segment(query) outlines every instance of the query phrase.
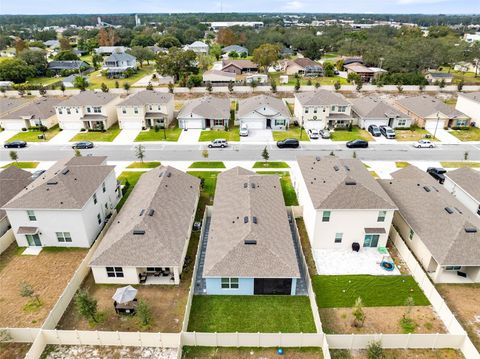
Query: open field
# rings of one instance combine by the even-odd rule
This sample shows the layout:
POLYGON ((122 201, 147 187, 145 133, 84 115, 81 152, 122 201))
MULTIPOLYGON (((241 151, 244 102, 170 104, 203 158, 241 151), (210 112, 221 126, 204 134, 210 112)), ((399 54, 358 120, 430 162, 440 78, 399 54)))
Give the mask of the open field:
POLYGON ((116 88, 116 82, 118 81, 120 89, 124 87, 124 83, 128 82, 131 86, 132 85, 139 80, 147 75, 154 73, 154 65, 144 65, 143 68, 138 67, 138 72, 128 78, 124 79, 109 79, 102 75, 102 70, 98 70, 93 72, 88 75, 89 89, 97 89, 101 88, 101 84, 104 83, 110 88, 116 88))
POLYGON ((239 348, 219 347, 192 347, 184 346, 182 359, 266 359, 277 359, 280 357, 286 359, 322 359, 323 357, 321 348, 312 348, 308 347, 302 348, 283 348, 284 354, 280 356, 276 353, 277 348, 253 348, 243 347, 239 348))

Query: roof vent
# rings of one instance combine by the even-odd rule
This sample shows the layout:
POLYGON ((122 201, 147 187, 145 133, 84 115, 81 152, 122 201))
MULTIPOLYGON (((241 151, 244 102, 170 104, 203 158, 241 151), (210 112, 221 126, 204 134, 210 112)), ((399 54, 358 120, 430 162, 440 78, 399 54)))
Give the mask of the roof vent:
POLYGON ((251 188, 254 189, 255 189, 256 186, 255 183, 251 183, 251 188))
POLYGON ((321 159, 321 157, 320 156, 316 156, 316 161, 320 161, 321 159))
POLYGON ((356 185, 356 181, 354 180, 346 180, 345 183, 345 185, 356 185))
POLYGON ((336 165, 333 167, 336 172, 339 171, 339 167, 336 165))
POLYGON ((445 211, 450 214, 453 214, 454 213, 453 209, 449 207, 445 207, 445 211))
POLYGON ((247 188, 248 187, 248 183, 244 183, 244 186, 242 187, 247 188))
POLYGON ((142 209, 140 212, 139 216, 142 216, 144 214, 145 210, 146 209, 142 209))
POLYGON ((160 172, 159 177, 162 177, 164 173, 165 172, 160 172))
POLYGON ((255 245, 258 243, 256 242, 258 241, 254 240, 245 239, 244 242, 245 245, 255 245))
POLYGON ((343 167, 348 171, 350 171, 350 168, 346 165, 343 167))
POLYGON ((153 215, 155 211, 154 209, 150 209, 148 213, 149 216, 153 216, 153 215))
POLYGON ((255 216, 252 217, 252 222, 255 224, 257 224, 257 217, 255 216))
POLYGON ((427 192, 431 192, 431 189, 427 186, 423 186, 423 189, 427 192))
POLYGON ((455 209, 459 214, 463 214, 463 212, 457 207, 455 207, 455 209))
POLYGON ((171 177, 171 172, 167 172, 166 175, 167 177, 171 177))
POLYGON ((62 173, 64 175, 68 174, 69 173, 69 169, 67 168, 63 170, 62 173))
POLYGON ((58 184, 58 181, 49 181, 48 180, 47 185, 54 185, 58 184))
POLYGON ((477 233, 477 228, 475 227, 465 227, 465 232, 468 233, 477 233))
POLYGON ((145 230, 133 230, 133 235, 143 235, 145 234, 145 230))
POLYGON ((244 223, 248 223, 248 216, 245 216, 244 219, 244 223))

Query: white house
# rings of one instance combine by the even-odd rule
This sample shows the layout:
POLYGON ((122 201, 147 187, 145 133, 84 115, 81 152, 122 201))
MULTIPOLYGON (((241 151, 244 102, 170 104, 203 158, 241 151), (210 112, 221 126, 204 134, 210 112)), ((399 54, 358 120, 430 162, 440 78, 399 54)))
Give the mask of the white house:
POLYGON ((473 34, 464 34, 464 40, 469 43, 472 44, 475 42, 480 42, 480 32, 477 32, 473 34))
POLYGON ((454 76, 450 73, 447 73, 434 71, 430 71, 425 75, 425 79, 430 83, 428 84, 437 84, 443 81, 444 83, 448 85, 452 84, 454 76))
POLYGON ((381 185, 398 207, 398 211, 394 217, 393 224, 409 248, 435 283, 471 283, 480 282, 480 246, 476 245, 480 242, 480 218, 471 212, 456 198, 425 172, 414 166, 409 166, 393 173, 391 180, 380 180, 381 185))
POLYGON ((226 72, 218 70, 208 70, 210 71, 205 71, 202 75, 203 82, 205 82, 205 83, 209 82, 213 84, 227 84, 231 82, 235 82, 236 80, 236 74, 234 73, 226 72))
POLYGON ((464 167, 446 173, 444 185, 446 189, 462 203, 466 207, 473 213, 480 216, 480 172, 472 168, 464 167))
POLYGON ((163 166, 154 169, 142 175, 138 182, 93 255, 90 265, 96 283, 127 284, 179 284, 200 193, 200 183, 199 179, 169 166, 163 166))
POLYGON ((236 121, 240 126, 245 125, 250 129, 261 129, 284 130, 288 128, 291 116, 288 108, 282 99, 265 95, 257 95, 259 96, 250 97, 239 101, 238 105, 238 109, 236 117, 236 121))
POLYGON ((196 41, 191 44, 187 45, 185 45, 184 49, 193 51, 198 54, 208 54, 209 50, 209 46, 205 43, 201 41, 196 41))
POLYGON ((186 102, 180 111, 177 116, 179 127, 183 129, 222 129, 228 126, 230 115, 230 102, 228 99, 209 96, 199 98, 190 100, 186 102))
POLYGON ((53 247, 90 247, 105 224, 121 197, 121 191, 116 179, 114 167, 105 165, 106 157, 75 157, 69 160, 60 161, 35 180, 16 196, 3 206, 13 230, 18 246, 23 247, 30 246, 53 247))
POLYGON ((83 128, 88 129, 107 129, 117 122, 117 116, 116 105, 122 100, 119 96, 112 93, 97 92, 89 91, 83 91, 75 95, 64 101, 57 104, 55 108, 59 125, 61 129, 70 130, 79 130, 83 128))
POLYGON ((123 76, 128 69, 135 70, 137 66, 137 62, 135 57, 127 53, 118 53, 114 52, 104 60, 103 70, 107 72, 107 77, 119 77, 123 76))
POLYGON ((294 186, 298 195, 299 202, 303 207, 303 215, 305 224, 313 249, 339 249, 346 250, 351 249, 353 243, 357 243, 362 247, 385 247, 396 206, 387 194, 372 176, 360 160, 352 159, 341 159, 331 156, 322 157, 308 156, 302 156, 297 158, 300 174, 294 181, 294 186))
POLYGON ((455 109, 459 111, 470 117, 475 124, 476 127, 480 127, 480 92, 476 92, 468 93, 459 92, 455 109))
POLYGON ((252 74, 254 75, 249 75, 245 77, 245 82, 248 84, 252 84, 250 83, 254 82, 261 85, 264 84, 266 84, 268 81, 269 80, 268 75, 264 74, 252 74))
POLYGON ((371 125, 375 125, 379 126, 384 125, 394 128, 406 128, 410 127, 412 123, 412 119, 389 104, 376 96, 370 96, 366 97, 356 98, 351 100, 352 105, 353 115, 359 127, 366 130, 371 125))
POLYGON ((95 49, 96 54, 103 55, 101 56, 110 55, 114 53, 124 53, 126 52, 128 48, 123 46, 101 46, 95 49))
POLYGON ((351 110, 351 104, 340 94, 334 92, 321 89, 317 89, 314 91, 295 94, 295 102, 294 115, 298 122, 307 129, 344 128, 349 126, 353 121, 351 110))
POLYGON ((116 106, 118 121, 121 129, 135 129, 137 130, 153 128, 157 126, 164 127, 168 127, 174 118, 174 98, 173 94, 156 92, 152 90, 144 90, 131 95, 116 106))

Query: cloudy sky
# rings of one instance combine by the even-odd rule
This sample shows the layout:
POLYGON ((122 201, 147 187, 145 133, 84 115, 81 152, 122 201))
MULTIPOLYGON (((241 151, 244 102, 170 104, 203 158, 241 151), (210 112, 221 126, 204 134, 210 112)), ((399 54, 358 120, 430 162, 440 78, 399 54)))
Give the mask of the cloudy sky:
POLYGON ((0 0, 0 14, 51 14, 74 13, 151 13, 190 12, 247 12, 310 12, 373 13, 418 13, 437 14, 441 13, 456 14, 480 14, 480 1, 476 0, 344 0, 340 1, 322 0, 222 0, 142 0, 135 1, 127 0, 0 0))

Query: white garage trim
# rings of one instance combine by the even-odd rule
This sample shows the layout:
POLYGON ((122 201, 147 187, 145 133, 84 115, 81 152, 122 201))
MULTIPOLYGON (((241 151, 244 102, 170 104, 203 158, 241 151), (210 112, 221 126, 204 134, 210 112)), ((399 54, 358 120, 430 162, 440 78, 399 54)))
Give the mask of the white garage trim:
POLYGON ((180 127, 184 129, 204 129, 204 120, 202 119, 181 119, 179 123, 180 123, 180 127))
POLYGON ((120 125, 119 123, 121 129, 132 130, 141 130, 142 128, 142 123, 138 121, 120 121, 120 125))
POLYGON ((359 126, 363 129, 369 129, 367 128, 371 125, 375 125, 379 126, 384 125, 388 125, 389 121, 388 119, 380 119, 382 120, 374 119, 363 119, 359 121, 359 126))
POLYGON ((83 126, 83 123, 80 121, 63 121, 59 123, 60 128, 66 130, 81 130, 83 126))
POLYGON ((266 129, 266 120, 262 118, 263 119, 241 119, 240 122, 240 126, 244 124, 246 124, 247 125, 249 129, 266 129))
POLYGON ((3 122, 3 126, 5 130, 10 130, 21 131, 22 129, 23 128, 27 128, 25 121, 26 120, 6 120, 3 122))

